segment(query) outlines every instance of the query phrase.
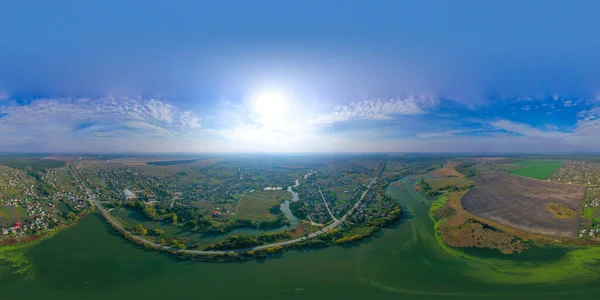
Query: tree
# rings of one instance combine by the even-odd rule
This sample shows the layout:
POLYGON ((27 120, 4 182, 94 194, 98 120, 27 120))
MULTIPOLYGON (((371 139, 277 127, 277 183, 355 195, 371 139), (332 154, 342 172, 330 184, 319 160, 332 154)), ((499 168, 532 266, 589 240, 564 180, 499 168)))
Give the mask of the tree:
POLYGON ((147 216, 146 217, 154 221, 158 219, 158 215, 155 210, 152 206, 147 206, 143 209, 143 213, 147 216))
POLYGON ((78 218, 78 216, 73 212, 69 212, 66 216, 67 220, 72 222, 73 221, 77 220, 78 218))
POLYGON ((184 227, 188 229, 189 230, 193 229, 194 228, 198 225, 196 221, 194 220, 189 220, 185 223, 184 227))
POLYGON ((173 213, 171 219, 172 219, 172 223, 175 223, 173 224, 177 223, 178 219, 178 218, 177 214, 173 213))
POLYGON ((155 228, 151 230, 152 234, 158 236, 163 236, 164 234, 164 230, 156 228, 155 228))
POLYGON ((132 231, 137 234, 144 235, 148 234, 147 233, 147 229, 146 229, 140 224, 136 224, 132 226, 132 231))

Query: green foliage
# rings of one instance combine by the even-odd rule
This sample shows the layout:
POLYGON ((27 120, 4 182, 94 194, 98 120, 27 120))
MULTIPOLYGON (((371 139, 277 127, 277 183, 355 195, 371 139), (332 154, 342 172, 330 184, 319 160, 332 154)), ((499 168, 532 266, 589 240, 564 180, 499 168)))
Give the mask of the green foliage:
POLYGON ((275 203, 269 210, 270 213, 272 214, 276 214, 280 213, 280 205, 282 204, 278 203, 275 203))
POLYGON ((381 227, 382 228, 387 226, 399 219, 402 213, 402 210, 400 206, 396 206, 396 208, 390 211, 386 217, 383 217, 371 220, 368 223, 369 226, 381 227))
POLYGON ((74 221, 78 220, 79 218, 74 212, 70 212, 66 215, 66 219, 71 222, 74 221))
POLYGON ((328 243, 318 238, 314 238, 309 240, 308 240, 298 243, 293 246, 296 248, 323 248, 328 247, 328 243))
POLYGON ((208 250, 223 250, 240 249, 252 247, 259 245, 259 241, 257 237, 249 235, 234 235, 225 240, 222 241, 216 244, 212 244, 208 246, 208 250))
POLYGON ((282 231, 280 232, 266 233, 258 236, 246 235, 236 235, 232 236, 227 239, 220 242, 216 244, 212 244, 207 247, 207 249, 212 250, 226 250, 241 249, 253 247, 257 246, 261 244, 270 243, 280 240, 292 238, 289 231, 282 231))
POLYGON ((145 235, 147 234, 147 229, 145 228, 140 224, 136 224, 132 226, 132 232, 136 234, 145 235))
POLYGON ((477 165, 473 162, 463 162, 459 164, 454 168, 458 171, 458 172, 463 174, 466 177, 472 177, 476 175, 476 171, 475 166, 477 165))
POLYGON ((298 201, 294 202, 290 202, 290 206, 289 207, 291 211, 294 216, 300 219, 307 219, 308 213, 308 211, 305 205, 302 201, 298 201))
POLYGON ((164 231, 164 230, 156 228, 152 228, 154 229, 151 229, 151 234, 157 236, 163 236, 165 232, 164 231))
POLYGON ((150 206, 146 206, 142 211, 147 218, 154 221, 159 219, 159 217, 154 208, 155 207, 150 206))
POLYGON ((24 170, 31 170, 35 172, 52 168, 64 167, 66 164, 62 161, 45 159, 41 159, 38 157, 22 157, 7 156, 0 158, 0 163, 1 163, 9 167, 24 170))
POLYGON ((289 225, 290 221, 284 216, 283 215, 279 215, 277 219, 272 221, 262 221, 258 223, 258 227, 263 230, 270 229, 274 229, 289 225))

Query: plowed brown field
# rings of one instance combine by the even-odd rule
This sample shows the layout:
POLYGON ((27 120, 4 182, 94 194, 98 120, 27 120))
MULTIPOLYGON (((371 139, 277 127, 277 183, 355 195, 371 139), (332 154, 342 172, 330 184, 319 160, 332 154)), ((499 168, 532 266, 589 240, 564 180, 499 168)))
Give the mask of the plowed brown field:
POLYGON ((581 207, 585 192, 585 186, 571 185, 531 179, 502 172, 477 175, 474 179, 476 186, 463 197, 462 202, 464 209, 475 215, 515 229, 530 233, 561 238, 573 238, 577 236, 578 231, 581 207), (549 202, 558 203, 575 210, 576 214, 572 218, 560 219, 555 217, 546 207, 549 202))

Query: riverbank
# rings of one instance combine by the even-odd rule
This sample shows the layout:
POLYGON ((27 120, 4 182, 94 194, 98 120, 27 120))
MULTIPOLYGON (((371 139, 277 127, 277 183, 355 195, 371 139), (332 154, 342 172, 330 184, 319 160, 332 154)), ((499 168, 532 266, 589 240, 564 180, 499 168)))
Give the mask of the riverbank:
POLYGON ((91 207, 90 209, 82 212, 78 215, 76 219, 67 223, 61 224, 61 226, 56 227, 49 231, 48 231, 41 235, 32 236, 28 236, 24 238, 16 238, 0 239, 0 249, 4 247, 15 247, 22 246, 38 242, 44 239, 52 237, 59 233, 76 225, 79 221, 95 211, 95 207, 91 207))
MULTIPOLYGON (((346 219, 354 212, 376 183, 378 177, 374 177, 370 181, 366 189, 358 200, 345 215, 317 231, 298 238, 289 240, 277 241, 278 234, 274 240, 270 239, 273 235, 269 234, 264 235, 267 239, 250 236, 233 236, 210 249, 227 249, 225 250, 202 250, 186 249, 183 245, 176 242, 168 245, 152 241, 142 235, 135 235, 118 222, 99 204, 92 197, 89 201, 98 208, 103 217, 112 227, 129 241, 149 249, 167 253, 183 259, 189 259, 198 256, 201 260, 218 262, 247 260, 254 257, 263 258, 267 255, 277 253, 287 249, 308 248, 329 246, 355 242, 373 235, 378 229, 390 225, 401 217, 402 211, 399 207, 392 211, 390 215, 372 225, 354 226, 346 225, 339 229, 340 225, 345 224, 346 219), (260 244, 265 241, 270 244, 260 244)), ((289 237, 288 234, 281 237, 289 237)), ((300 183, 296 182, 296 186, 300 183)))
POLYGON ((594 263, 594 257, 600 257, 598 253, 562 248, 532 248, 520 254, 505 255, 497 251, 458 251, 462 256, 455 255, 442 248, 434 236, 434 224, 428 216, 431 200, 409 189, 402 183, 389 187, 389 195, 399 200, 403 210, 403 218, 362 243, 310 250, 299 250, 269 255, 269 259, 253 259, 244 263, 205 263, 179 260, 175 257, 152 251, 145 251, 125 241, 120 234, 112 231, 100 214, 92 214, 70 229, 51 239, 46 239, 22 250, 32 267, 33 276, 23 276, 4 265, 0 266, 0 284, 3 296, 12 299, 60 299, 64 300, 141 299, 194 298, 201 290, 204 297, 219 299, 307 299, 323 300, 358 298, 374 299, 451 300, 479 299, 500 300, 508 299, 523 300, 541 299, 548 300, 579 299, 592 299, 600 293, 600 266, 594 263), (233 282, 237 283, 235 289, 231 288, 233 282))

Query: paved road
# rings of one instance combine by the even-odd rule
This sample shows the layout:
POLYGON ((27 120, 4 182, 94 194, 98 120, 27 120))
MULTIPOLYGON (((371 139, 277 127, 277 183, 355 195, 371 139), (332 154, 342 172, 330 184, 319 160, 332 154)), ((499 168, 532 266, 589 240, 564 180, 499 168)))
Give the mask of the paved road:
POLYGON ((370 189, 376 181, 378 177, 374 177, 367 186, 367 190, 365 190, 358 201, 354 205, 342 218, 338 219, 329 225, 315 232, 308 235, 308 236, 282 242, 259 246, 252 249, 254 250, 260 250, 276 246, 284 246, 293 244, 307 240, 321 235, 326 233, 335 228, 344 222, 348 216, 350 216, 359 205, 366 196, 370 189))
MULTIPOLYGON (((83 181, 79 180, 88 195, 88 199, 92 205, 96 206, 105 219, 114 226, 119 229, 130 234, 133 240, 139 243, 147 245, 157 249, 168 251, 174 251, 181 254, 206 255, 226 255, 229 253, 241 252, 251 250, 255 251, 277 246, 284 246, 293 244, 314 238, 326 233, 342 224, 353 212, 360 204, 370 190, 371 186, 376 182, 377 177, 374 177, 370 182, 358 201, 354 205, 342 218, 336 220, 329 225, 317 231, 306 236, 295 239, 282 242, 259 246, 249 249, 238 249, 234 251, 207 251, 199 250, 179 249, 170 247, 150 241, 142 237, 133 234, 123 227, 117 222, 112 217, 95 199, 95 197, 87 187, 83 183, 83 181)), ((75 169, 73 165, 73 174, 77 176, 75 169)))

